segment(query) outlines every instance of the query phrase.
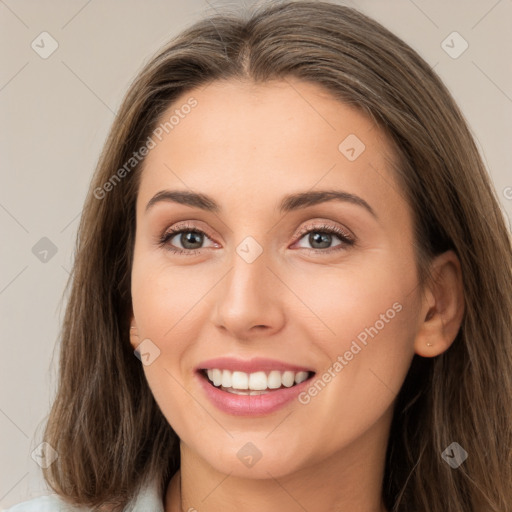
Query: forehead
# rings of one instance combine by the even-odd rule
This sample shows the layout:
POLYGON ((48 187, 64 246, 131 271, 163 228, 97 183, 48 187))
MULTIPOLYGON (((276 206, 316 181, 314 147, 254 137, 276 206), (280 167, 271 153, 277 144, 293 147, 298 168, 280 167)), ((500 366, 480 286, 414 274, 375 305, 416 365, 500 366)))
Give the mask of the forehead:
POLYGON ((373 196, 373 200, 388 201, 397 187, 390 169, 395 157, 389 139, 371 120, 353 107, 339 101, 319 85, 288 78, 283 80, 258 84, 233 80, 217 81, 184 93, 172 103, 160 119, 158 136, 152 135, 155 145, 144 161, 139 196, 143 200, 166 187, 203 190, 207 184, 209 193, 227 198, 229 189, 235 191, 238 198, 241 193, 248 199, 255 198, 261 203, 274 192, 279 195, 303 189, 338 187, 342 185, 355 193, 373 196))

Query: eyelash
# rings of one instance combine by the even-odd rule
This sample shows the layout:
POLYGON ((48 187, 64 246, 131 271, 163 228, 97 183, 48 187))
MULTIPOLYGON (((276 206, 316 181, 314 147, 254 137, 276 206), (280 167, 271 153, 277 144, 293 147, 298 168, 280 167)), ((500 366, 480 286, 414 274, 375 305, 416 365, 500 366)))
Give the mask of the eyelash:
MULTIPOLYGON (((350 236, 344 231, 336 226, 323 224, 319 225, 306 226, 298 233, 296 241, 300 241, 305 235, 312 232, 334 234, 343 242, 337 246, 325 249, 303 248, 310 253, 319 254, 317 253, 328 254, 345 249, 355 245, 355 239, 350 236)), ((209 238, 208 234, 192 225, 186 224, 181 224, 173 228, 164 232, 158 241, 158 245, 176 254, 180 255, 193 256, 199 253, 202 249, 182 249, 174 247, 167 243, 177 234, 191 232, 204 235, 209 238)))

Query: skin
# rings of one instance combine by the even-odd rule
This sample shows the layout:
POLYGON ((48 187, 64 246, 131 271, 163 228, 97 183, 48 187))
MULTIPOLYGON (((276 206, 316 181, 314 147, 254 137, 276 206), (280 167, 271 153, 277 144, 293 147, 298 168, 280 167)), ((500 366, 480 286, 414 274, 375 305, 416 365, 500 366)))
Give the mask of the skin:
MULTIPOLYGON (((147 381, 163 413, 180 438, 181 469, 170 482, 165 499, 165 512, 196 510, 200 512, 262 511, 384 511, 381 499, 385 455, 394 402, 415 353, 428 358, 441 354, 454 342, 464 310, 459 260, 451 251, 431 262, 436 282, 423 289, 419 287, 412 232, 412 212, 390 168, 394 152, 384 133, 360 112, 336 100, 316 84, 288 79, 256 85, 248 82, 222 81, 186 93, 171 106, 163 119, 193 96, 199 104, 147 155, 141 177, 136 214, 137 227, 132 274, 133 311, 131 341, 134 348, 147 337, 160 349, 160 356, 144 368, 147 381), (240 417, 221 412, 207 399, 193 372, 201 361, 220 356, 273 358, 314 369, 318 377, 330 368, 364 329, 370 327, 397 302, 403 307, 306 406, 295 400, 275 412, 257 417, 240 417), (282 215, 276 210, 283 196, 291 193, 323 189, 343 190, 363 198, 377 214, 376 219, 363 207, 347 202, 329 201, 282 215), (207 233, 197 255, 177 255, 158 245, 159 236, 182 220, 207 233), (222 208, 219 214, 168 201, 158 202, 146 212, 146 205, 155 194, 166 189, 201 192, 212 197, 222 208), (329 247, 340 249, 328 253, 313 242, 301 227, 339 226, 357 239, 353 246, 344 245, 334 234, 329 247), (264 251, 253 263, 247 263, 235 250, 248 235, 254 238, 264 251), (351 133, 365 143, 365 150, 352 162, 337 147, 351 133), (249 441, 263 454, 255 465, 246 468, 236 454, 249 441)), ((183 238, 176 234, 167 244, 183 249, 183 238)))

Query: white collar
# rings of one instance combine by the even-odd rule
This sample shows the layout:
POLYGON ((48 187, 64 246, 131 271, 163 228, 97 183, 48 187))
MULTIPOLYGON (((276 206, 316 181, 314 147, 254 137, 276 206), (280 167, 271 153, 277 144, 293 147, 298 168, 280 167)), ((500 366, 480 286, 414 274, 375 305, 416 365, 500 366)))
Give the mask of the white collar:
POLYGON ((124 509, 123 512, 164 512, 164 505, 163 496, 160 490, 158 479, 145 481, 141 486, 140 491, 124 509))

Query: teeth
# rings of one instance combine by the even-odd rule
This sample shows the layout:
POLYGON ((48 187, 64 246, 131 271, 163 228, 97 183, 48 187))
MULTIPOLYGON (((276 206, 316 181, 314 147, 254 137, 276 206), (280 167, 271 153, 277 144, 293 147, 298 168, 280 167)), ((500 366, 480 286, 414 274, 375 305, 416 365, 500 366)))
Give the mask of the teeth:
POLYGON ((222 378, 221 385, 224 387, 232 387, 232 376, 231 372, 222 371, 222 378))
POLYGON ((271 371, 267 374, 264 370, 248 374, 244 372, 216 369, 208 369, 206 372, 209 380, 217 387, 228 388, 227 391, 239 394, 248 394, 248 392, 236 393, 236 390, 249 390, 249 394, 261 394, 259 392, 269 389, 278 389, 284 386, 288 388, 305 381, 308 377, 308 372, 304 371, 297 372, 291 371, 271 371))
POLYGON ((287 371, 283 373, 282 378, 282 382, 285 387, 291 387, 294 385, 295 377, 295 373, 291 371, 287 371))
POLYGON ((282 383, 281 376, 281 372, 277 371, 271 371, 268 376, 267 379, 268 388, 272 389, 276 389, 281 387, 282 383))
POLYGON ((259 371, 261 372, 252 373, 248 375, 249 383, 249 389, 254 390, 263 390, 267 389, 267 377, 264 371, 259 371))
MULTIPOLYGON (((247 374, 243 372, 237 371, 236 371, 232 373, 232 385, 231 387, 236 389, 245 390, 249 389, 249 378, 247 374)), ((255 389, 257 388, 251 387, 251 389, 255 389)))

